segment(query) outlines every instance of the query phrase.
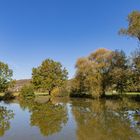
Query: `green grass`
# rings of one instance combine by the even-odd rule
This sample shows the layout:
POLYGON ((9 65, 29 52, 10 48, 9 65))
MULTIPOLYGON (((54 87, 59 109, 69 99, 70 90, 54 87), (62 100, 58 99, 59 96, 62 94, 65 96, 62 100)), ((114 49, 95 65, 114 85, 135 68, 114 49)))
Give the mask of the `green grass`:
MULTIPOLYGON (((122 94, 129 95, 140 95, 140 92, 126 92, 122 94)), ((118 95, 118 93, 106 92, 106 95, 118 95)))
MULTIPOLYGON (((47 96, 50 95, 46 92, 35 92, 35 96, 47 96)), ((128 95, 132 96, 131 95, 135 96, 136 95, 140 95, 140 92, 127 92, 124 94, 128 95)), ((119 95, 117 93, 107 92, 106 95, 108 96, 119 95)), ((19 96, 19 92, 15 92, 14 94, 13 92, 13 96, 18 97, 19 96)), ((4 93, 0 93, 0 97, 3 97, 4 95, 4 93)))
POLYGON ((128 93, 124 93, 127 95, 140 95, 140 92, 126 92, 128 93))
POLYGON ((38 96, 47 96, 50 95, 46 92, 35 92, 35 95, 38 96))
POLYGON ((4 95, 4 93, 0 93, 0 97, 3 97, 4 95))
MULTIPOLYGON (((20 93, 17 92, 13 93, 13 96, 17 97, 19 94, 20 93)), ((4 93, 0 93, 0 97, 3 97, 4 95, 4 93)))
MULTIPOLYGON (((45 92, 44 93, 40 92, 35 92, 35 95, 38 96, 48 96, 49 94, 45 92)), ((13 96, 18 97, 20 93, 19 92, 15 92, 14 94, 13 92, 13 96)), ((4 93, 0 93, 0 97, 3 97, 4 95, 4 93)))

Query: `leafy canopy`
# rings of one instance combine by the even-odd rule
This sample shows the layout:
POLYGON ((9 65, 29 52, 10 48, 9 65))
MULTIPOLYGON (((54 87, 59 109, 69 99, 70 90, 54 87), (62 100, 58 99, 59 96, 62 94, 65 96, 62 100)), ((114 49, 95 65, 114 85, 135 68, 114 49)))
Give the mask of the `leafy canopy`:
POLYGON ((137 38, 140 42, 140 12, 138 11, 134 11, 128 15, 128 28, 126 29, 122 28, 119 32, 121 34, 126 35, 137 38))
POLYGON ((45 59, 47 60, 43 61, 41 65, 37 68, 33 68, 32 73, 32 82, 35 88, 36 89, 44 91, 48 91, 49 93, 50 94, 54 88, 59 87, 60 87, 64 84, 67 79, 68 72, 67 71, 64 67, 63 69, 61 63, 53 61, 52 59, 45 59))
POLYGON ((108 74, 110 69, 111 62, 110 64, 111 58, 111 51, 103 48, 101 48, 91 54, 87 57, 78 59, 78 60, 76 64, 76 74, 75 79, 73 83, 74 83, 75 87, 71 87, 76 89, 72 92, 89 95, 95 97, 99 97, 104 95, 105 93, 105 91, 109 83, 109 78, 108 74))
POLYGON ((71 96, 75 96, 79 95, 84 96, 91 96, 95 98, 103 97, 108 90, 114 90, 120 92, 118 93, 122 93, 126 88, 127 84, 128 74, 127 57, 126 57, 124 52, 122 51, 112 51, 102 48, 101 48, 92 53, 87 57, 78 59, 77 63, 76 64, 76 75, 74 80, 72 81, 73 83, 71 91, 71 96))
POLYGON ((13 72, 9 67, 8 65, 2 62, 0 62, 0 92, 3 92, 7 90, 12 80, 13 72))

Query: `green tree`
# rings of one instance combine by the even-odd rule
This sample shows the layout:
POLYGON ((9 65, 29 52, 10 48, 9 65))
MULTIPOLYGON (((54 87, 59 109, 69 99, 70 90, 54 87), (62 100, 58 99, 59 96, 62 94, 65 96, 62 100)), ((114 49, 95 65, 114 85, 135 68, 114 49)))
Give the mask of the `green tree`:
POLYGON ((129 76, 128 61, 126 56, 124 52, 123 51, 119 51, 117 50, 113 52, 112 51, 111 68, 110 74, 111 78, 111 82, 113 89, 120 93, 121 93, 127 89, 128 80, 129 76))
POLYGON ((8 88, 12 80, 13 72, 9 67, 8 65, 2 62, 0 62, 0 92, 5 92, 8 88))
POLYGON ((140 80, 140 48, 137 48, 132 54, 132 59, 131 74, 131 82, 130 80, 131 84, 131 87, 128 89, 131 91, 139 92, 140 90, 140 84, 139 86, 140 80))
MULTIPOLYGON (((127 81, 128 83, 127 90, 130 91, 140 91, 140 85, 139 87, 140 77, 140 50, 139 48, 135 50, 132 55, 132 59, 129 59, 132 61, 131 70, 130 69, 127 75, 129 76, 129 81, 127 81)), ((128 16, 128 27, 126 29, 122 28, 119 32, 120 34, 125 35, 126 35, 137 38, 139 41, 140 43, 140 11, 135 11, 131 12, 128 16)))
POLYGON ((128 20, 127 18, 128 22, 128 28, 126 29, 122 28, 119 32, 121 34, 126 35, 137 38, 140 42, 140 12, 138 11, 134 11, 128 15, 128 20))
POLYGON ((67 79, 68 72, 67 71, 64 67, 63 69, 61 63, 57 62, 54 61, 50 59, 46 59, 46 60, 42 62, 41 66, 40 66, 37 68, 33 68, 32 73, 32 82, 35 88, 35 89, 39 90, 48 91, 50 95, 52 91, 52 90, 57 87, 61 87, 65 82, 67 79))
POLYGON ((101 48, 92 53, 87 57, 78 59, 77 63, 76 64, 76 74, 75 79, 73 79, 72 91, 71 96, 84 96, 86 95, 91 96, 95 98, 103 97, 107 91, 114 90, 118 91, 118 93, 121 93, 127 89, 128 81, 129 74, 131 69, 128 68, 128 61, 126 56, 124 52, 122 51, 112 51, 105 49, 101 48))
POLYGON ((34 98, 35 97, 34 90, 32 85, 24 85, 21 89, 20 93, 20 97, 24 99, 34 98))
POLYGON ((140 76, 140 48, 137 48, 132 55, 133 67, 133 68, 138 76, 140 76))

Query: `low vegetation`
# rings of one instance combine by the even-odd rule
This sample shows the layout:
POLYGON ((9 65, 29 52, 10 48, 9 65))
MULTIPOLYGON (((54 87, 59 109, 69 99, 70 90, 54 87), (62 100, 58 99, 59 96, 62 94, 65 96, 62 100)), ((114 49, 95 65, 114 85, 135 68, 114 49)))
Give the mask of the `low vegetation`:
POLYGON ((22 87, 20 92, 19 97, 23 98, 24 99, 34 98, 35 96, 34 90, 32 86, 33 85, 26 85, 22 87))

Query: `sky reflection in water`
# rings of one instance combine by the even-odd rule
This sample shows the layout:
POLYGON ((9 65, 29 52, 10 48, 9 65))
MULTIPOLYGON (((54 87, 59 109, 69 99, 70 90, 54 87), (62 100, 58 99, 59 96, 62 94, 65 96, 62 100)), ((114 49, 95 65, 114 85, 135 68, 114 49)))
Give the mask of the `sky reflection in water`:
POLYGON ((136 102, 129 101, 126 99, 122 101, 100 100, 100 101, 85 99, 65 99, 61 98, 49 99, 45 97, 41 98, 40 99, 25 101, 21 100, 19 101, 15 101, 8 103, 0 102, 0 139, 3 140, 47 140, 62 140, 66 140, 64 139, 71 140, 101 140, 105 139, 112 140, 126 140, 130 139, 134 140, 140 140, 140 116, 138 108, 140 108, 140 104, 136 102))

